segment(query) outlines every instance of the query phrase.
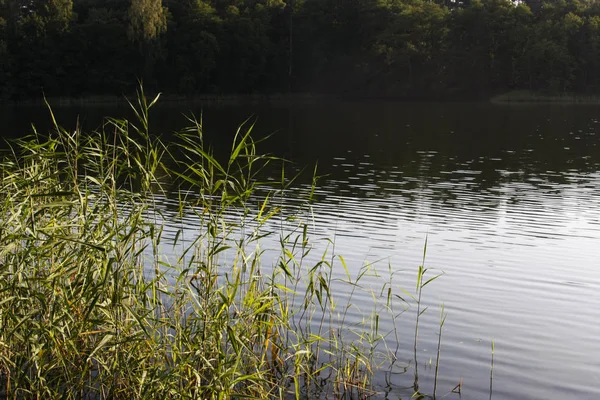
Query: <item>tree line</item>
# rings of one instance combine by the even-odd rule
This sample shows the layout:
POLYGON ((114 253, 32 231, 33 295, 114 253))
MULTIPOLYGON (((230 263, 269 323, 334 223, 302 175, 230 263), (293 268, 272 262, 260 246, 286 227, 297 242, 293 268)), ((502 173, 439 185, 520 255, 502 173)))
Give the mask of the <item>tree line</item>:
POLYGON ((172 94, 308 92, 370 97, 435 98, 480 97, 515 89, 524 89, 552 93, 600 93, 600 3, 590 0, 534 0, 513 2, 509 0, 114 0, 0 0, 0 99, 24 99, 44 95, 59 96, 117 95, 134 92, 139 78, 146 87, 172 94))

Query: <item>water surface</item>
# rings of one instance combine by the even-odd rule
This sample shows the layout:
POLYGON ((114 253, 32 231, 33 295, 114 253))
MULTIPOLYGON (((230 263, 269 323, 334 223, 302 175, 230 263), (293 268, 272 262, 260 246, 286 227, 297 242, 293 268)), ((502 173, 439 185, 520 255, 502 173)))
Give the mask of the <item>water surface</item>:
MULTIPOLYGON (((440 304, 444 304, 448 314, 443 334, 438 397, 460 398, 449 391, 462 379, 462 399, 481 399, 490 397, 491 340, 495 341, 493 399, 600 398, 600 274, 600 152, 598 147, 600 110, 597 106, 510 106, 466 103, 434 104, 352 102, 326 105, 293 107, 263 106, 210 107, 191 109, 164 105, 155 109, 150 121, 156 132, 170 132, 186 125, 182 113, 202 113, 207 137, 218 152, 227 150, 237 124, 251 115, 257 116, 256 135, 276 134, 258 149, 295 161, 289 172, 317 164, 320 178, 313 207, 313 239, 334 238, 336 253, 344 256, 352 272, 373 261, 383 276, 368 276, 366 284, 379 285, 390 267, 397 275, 395 284, 413 292, 416 270, 422 260, 424 243, 428 241, 425 265, 445 274, 426 288, 424 296, 429 309, 423 316, 419 346, 419 368, 424 390, 432 387, 433 369, 427 366, 431 357, 435 363, 440 304)), ((0 109, 4 137, 21 136, 33 121, 43 131, 50 123, 43 108, 0 109)), ((125 109, 99 108, 56 108, 57 118, 72 129, 77 118, 86 130, 97 127, 104 115, 129 116, 125 109)), ((402 363, 410 363, 414 309, 410 309, 399 318, 402 363)), ((411 373, 377 377, 383 387, 388 377, 390 398, 410 398, 411 373)), ((359 296, 360 306, 369 313, 369 296, 359 296)), ((310 185, 310 173, 298 183, 297 191, 310 185)), ((390 321, 383 321, 383 329, 391 329, 390 321)), ((280 170, 269 173, 278 178, 280 170)))

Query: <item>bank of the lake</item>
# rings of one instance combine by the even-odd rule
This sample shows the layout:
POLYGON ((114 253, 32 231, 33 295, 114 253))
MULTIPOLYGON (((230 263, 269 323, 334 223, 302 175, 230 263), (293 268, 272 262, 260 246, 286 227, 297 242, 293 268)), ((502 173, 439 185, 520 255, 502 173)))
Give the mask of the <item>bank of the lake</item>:
MULTIPOLYGON (((315 92, 311 93, 240 93, 236 94, 226 93, 183 95, 164 93, 160 93, 160 101, 162 105, 174 107, 225 106, 260 106, 271 105, 280 107, 343 103, 348 102, 367 103, 365 102, 377 103, 396 102, 409 103, 420 102, 424 103, 441 102, 468 103, 489 101, 493 104, 540 104, 591 105, 600 104, 600 94, 590 94, 564 93, 552 94, 527 90, 514 90, 489 97, 490 93, 469 94, 449 93, 434 95, 425 93, 420 96, 414 95, 407 96, 391 95, 372 95, 365 93, 328 94, 315 92)), ((116 96, 92 95, 69 97, 34 97, 18 100, 0 100, 0 107, 39 107, 48 104, 53 107, 129 107, 128 98, 136 97, 134 93, 116 96)))
POLYGON ((526 90, 519 90, 515 91, 512 91, 491 97, 490 102, 497 104, 542 104, 546 103, 553 104, 568 104, 593 105, 600 104, 600 94, 585 94, 569 93, 551 94, 526 90))
MULTIPOLYGON (((160 104, 173 105, 224 105, 265 104, 298 105, 339 101, 341 96, 312 93, 283 93, 221 94, 196 94, 187 96, 183 95, 160 93, 160 104)), ((0 100, 0 106, 42 106, 47 103, 53 107, 94 106, 129 106, 128 98, 136 97, 136 93, 131 94, 124 94, 119 96, 91 95, 75 97, 34 97, 18 100, 0 100)))

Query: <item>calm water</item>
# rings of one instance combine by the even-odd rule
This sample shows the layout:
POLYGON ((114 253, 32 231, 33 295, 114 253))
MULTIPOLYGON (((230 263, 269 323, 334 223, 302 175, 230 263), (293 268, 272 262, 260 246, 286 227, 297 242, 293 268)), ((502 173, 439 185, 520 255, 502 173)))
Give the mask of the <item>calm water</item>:
MULTIPOLYGON (((414 291, 416 270, 422 259, 424 242, 428 238, 426 266, 446 274, 425 289, 425 302, 431 306, 422 319, 419 349, 419 367, 424 390, 430 390, 434 370, 426 365, 435 357, 440 304, 444 303, 448 315, 443 333, 440 378, 438 397, 460 398, 449 392, 463 378, 462 399, 482 399, 490 397, 491 340, 495 341, 493 399, 600 399, 600 160, 600 107, 570 106, 498 106, 487 104, 348 103, 324 106, 282 107, 271 106, 204 108, 205 130, 218 151, 227 147, 237 124, 252 114, 258 117, 257 136, 278 131, 261 149, 296 161, 298 166, 318 164, 319 183, 313 230, 314 238, 335 238, 335 253, 343 255, 353 271, 374 260, 383 277, 367 276, 365 285, 381 285, 390 265, 397 274, 395 285, 414 291)), ((6 137, 21 135, 33 120, 42 130, 49 125, 47 115, 39 108, 0 109, 0 120, 6 137)), ((128 115, 123 109, 56 109, 57 115, 68 127, 78 114, 84 128, 95 128, 103 115, 128 115)), ((151 122, 157 131, 172 131, 186 124, 181 114, 190 109, 164 106, 155 110, 151 122)), ((410 361, 414 308, 398 318, 402 362, 410 361)), ((412 383, 411 373, 378 376, 381 385, 389 378, 390 398, 410 398, 410 390, 401 388, 412 383)), ((368 315, 371 298, 364 294, 355 299, 368 315)), ((381 330, 392 329, 387 320, 381 330)), ((306 178, 298 190, 309 184, 306 178)))

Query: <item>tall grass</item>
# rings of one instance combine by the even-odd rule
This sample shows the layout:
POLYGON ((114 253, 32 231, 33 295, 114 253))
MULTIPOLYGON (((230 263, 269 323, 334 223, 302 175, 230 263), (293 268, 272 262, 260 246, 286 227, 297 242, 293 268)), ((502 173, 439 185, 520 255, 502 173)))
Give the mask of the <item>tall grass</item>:
MULTIPOLYGON (((281 211, 287 183, 284 174, 278 184, 260 182, 261 170, 277 159, 257 153, 251 124, 245 123, 235 135, 228 159, 217 159, 204 143, 202 123, 190 117, 190 125, 167 144, 150 134, 149 111, 158 98, 148 103, 142 91, 133 107, 137 121, 107 119, 102 127, 90 134, 66 131, 54 121, 54 129, 48 136, 37 133, 14 142, 0 163, 0 392, 8 398, 92 398, 109 399, 180 398, 224 399, 235 398, 370 398, 378 393, 372 382, 373 373, 383 365, 395 364, 397 349, 389 348, 378 324, 383 315, 399 316, 391 301, 397 296, 391 279, 380 292, 372 289, 373 311, 359 324, 346 321, 355 293, 368 290, 361 280, 374 272, 371 264, 364 265, 354 278, 343 257, 336 254, 334 239, 320 256, 314 257, 308 223, 297 214, 281 211), (280 246, 269 264, 264 263, 263 237, 275 236, 280 246), (156 200, 177 193, 175 214, 167 214, 156 200), (341 299, 333 295, 341 285, 350 288, 341 299), (195 220, 193 237, 182 221, 195 220)), ((420 266, 417 287, 417 323, 414 344, 416 350, 422 288, 435 278, 422 282, 426 270, 420 266)))

